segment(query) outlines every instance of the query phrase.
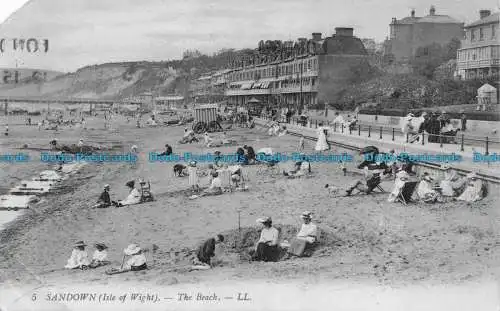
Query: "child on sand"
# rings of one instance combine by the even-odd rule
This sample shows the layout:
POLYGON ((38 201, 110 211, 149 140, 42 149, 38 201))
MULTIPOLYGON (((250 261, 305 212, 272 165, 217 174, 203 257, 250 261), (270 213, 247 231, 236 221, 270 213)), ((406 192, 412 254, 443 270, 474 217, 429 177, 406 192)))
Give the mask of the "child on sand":
POLYGON ((87 246, 83 241, 79 241, 75 244, 70 258, 68 259, 67 264, 65 267, 67 269, 76 269, 78 268, 83 269, 90 265, 87 252, 85 251, 85 247, 87 246))
POLYGON ((198 182, 197 169, 196 164, 198 163, 195 161, 191 161, 189 164, 188 168, 189 180, 189 185, 192 190, 196 192, 198 192, 200 189, 198 182))
POLYGON ((107 253, 106 249, 109 248, 103 243, 96 243, 95 246, 96 249, 93 255, 93 258, 90 264, 90 266, 94 268, 108 264, 109 262, 107 259, 107 253))

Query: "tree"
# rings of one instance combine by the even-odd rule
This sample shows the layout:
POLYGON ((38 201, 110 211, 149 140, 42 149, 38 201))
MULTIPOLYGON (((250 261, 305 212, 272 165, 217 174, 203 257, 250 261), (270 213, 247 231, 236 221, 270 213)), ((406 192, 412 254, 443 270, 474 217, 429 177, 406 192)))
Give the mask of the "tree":
POLYGON ((452 59, 456 59, 456 55, 457 51, 460 46, 460 41, 456 38, 454 38, 446 44, 442 45, 435 43, 422 47, 417 49, 411 63, 415 73, 422 75, 429 79, 433 79, 435 70, 442 64, 452 59))

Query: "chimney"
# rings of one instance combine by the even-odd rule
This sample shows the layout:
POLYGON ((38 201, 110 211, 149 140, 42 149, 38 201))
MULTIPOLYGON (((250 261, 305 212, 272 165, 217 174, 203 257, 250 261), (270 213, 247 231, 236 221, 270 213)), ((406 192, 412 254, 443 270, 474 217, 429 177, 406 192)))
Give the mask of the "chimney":
POLYGON ((435 15, 435 11, 436 11, 435 7, 433 5, 430 7, 429 14, 429 15, 434 16, 435 15))
POLYGON ((314 32, 316 33, 312 33, 312 40, 317 42, 322 40, 322 33, 314 32))
POLYGON ((335 29, 337 37, 338 36, 340 36, 353 37, 353 28, 343 27, 336 27, 335 29))
POLYGON ((411 11, 411 17, 414 18, 415 16, 415 11, 413 8, 411 11))
POLYGON ((489 10, 481 10, 479 11, 480 15, 480 19, 482 19, 491 15, 491 11, 489 10))

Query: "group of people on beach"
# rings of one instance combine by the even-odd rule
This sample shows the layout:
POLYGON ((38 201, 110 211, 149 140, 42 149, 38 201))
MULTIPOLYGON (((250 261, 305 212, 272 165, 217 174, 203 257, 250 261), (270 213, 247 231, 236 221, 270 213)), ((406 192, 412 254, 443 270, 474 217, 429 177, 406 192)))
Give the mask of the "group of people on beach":
MULTIPOLYGON (((98 243, 94 244, 95 250, 91 259, 88 258, 88 254, 86 251, 87 244, 83 241, 79 241, 74 244, 74 247, 72 253, 65 266, 66 269, 83 269, 96 268, 108 265, 111 263, 108 259, 107 251, 108 247, 103 243, 98 243)), ((124 255, 121 267, 118 269, 114 269, 111 271, 120 272, 147 270, 147 261, 143 250, 136 244, 131 244, 123 250, 124 255), (124 260, 127 255, 129 257, 127 261, 124 260)))
POLYGON ((145 187, 146 182, 142 180, 138 181, 141 186, 141 191, 135 187, 135 180, 130 180, 125 185, 128 189, 128 196, 124 200, 114 201, 111 200, 109 192, 110 190, 110 185, 108 184, 105 185, 102 192, 93 208, 107 208, 112 206, 119 207, 138 204, 142 202, 147 199, 149 199, 144 196, 148 195, 152 195, 149 192, 145 194, 143 190, 145 187))

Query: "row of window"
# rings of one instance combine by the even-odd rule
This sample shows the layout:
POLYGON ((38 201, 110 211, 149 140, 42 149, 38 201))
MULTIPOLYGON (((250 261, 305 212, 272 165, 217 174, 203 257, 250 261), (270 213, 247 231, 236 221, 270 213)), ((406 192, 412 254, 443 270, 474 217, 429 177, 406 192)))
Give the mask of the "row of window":
MULTIPOLYGON (((285 88, 300 88, 300 81, 298 80, 292 80, 288 81, 284 80, 286 81, 279 81, 271 82, 269 85, 270 88, 276 88, 274 89, 285 88)), ((307 87, 309 86, 314 87, 317 83, 317 78, 305 78, 301 81, 303 82, 302 87, 307 87)), ((229 88, 233 90, 240 89, 242 85, 230 85, 229 88)))
POLYGON ((466 32, 466 39, 470 40, 471 41, 481 41, 487 39, 495 39, 496 37, 497 25, 493 24, 493 25, 486 27, 475 28, 471 29, 466 32), (489 32, 489 37, 487 33, 487 32, 489 32))
POLYGON ((228 79, 230 82, 239 81, 256 80, 264 78, 273 78, 279 76, 289 75, 302 73, 310 71, 318 71, 318 62, 317 58, 310 58, 306 59, 278 65, 264 67, 262 68, 257 68, 249 70, 239 71, 228 74, 228 79))
POLYGON ((496 59, 500 58, 500 46, 487 46, 489 47, 484 47, 458 51, 458 53, 457 57, 459 61, 482 60, 496 59))

